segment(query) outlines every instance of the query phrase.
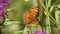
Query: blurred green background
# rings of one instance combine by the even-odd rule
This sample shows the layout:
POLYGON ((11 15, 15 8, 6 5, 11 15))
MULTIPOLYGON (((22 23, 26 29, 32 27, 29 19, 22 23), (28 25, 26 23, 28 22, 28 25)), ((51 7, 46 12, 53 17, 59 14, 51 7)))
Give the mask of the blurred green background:
MULTIPOLYGON (((38 24, 42 26, 42 30, 48 33, 47 34, 51 34, 52 33, 52 34, 59 34, 59 32, 58 29, 60 29, 60 2, 55 2, 60 0, 48 0, 48 1, 47 0, 42 0, 43 1, 39 0, 40 3, 39 17, 38 17, 40 21, 40 24, 38 24), (57 25, 57 27, 55 27, 55 24, 57 25), (45 13, 47 13, 48 12, 47 16, 45 13), (53 25, 53 27, 51 25, 53 25), (55 6, 55 5, 57 5, 55 6), (52 10, 54 10, 52 11, 52 10), (44 12, 46 12, 44 13, 44 12), (46 26, 46 25, 48 25, 46 26), (54 7, 53 6, 54 6, 54 7), (44 7, 45 7, 45 8, 44 7), (50 11, 51 11, 51 12, 50 11)), ((20 30, 19 30, 15 32, 15 31, 13 33, 10 33, 13 34, 14 33, 14 34, 16 34, 16 32, 21 31, 21 29, 24 30, 24 29, 26 26, 24 24, 20 24, 20 23, 23 23, 23 14, 24 14, 24 12, 28 11, 33 6, 33 4, 31 0, 12 0, 11 4, 5 7, 6 10, 8 15, 8 18, 9 20, 7 20, 5 21, 5 25, 7 25, 7 26, 5 26, 5 28, 3 28, 3 31, 4 29, 7 29, 7 30, 5 30, 5 32, 8 30, 9 31, 9 29, 8 28, 10 28, 10 26, 13 27, 18 25, 18 29, 20 29, 20 30), (9 25, 10 23, 13 23, 13 24, 9 25), (10 22, 9 20, 11 20, 10 22), (14 25, 14 26, 11 25, 14 25), (20 28, 22 28, 20 29, 20 28), (8 24, 7 24, 8 23, 8 24), (16 23, 17 23, 17 24, 16 23), (16 25, 15 25, 16 24, 16 25)), ((12 30, 14 30, 14 28, 12 30)), ((16 28, 16 27, 15 27, 16 28)), ((27 29, 26 29, 27 30, 27 29)))
POLYGON ((17 20, 22 21, 23 17, 22 19, 23 16, 23 13, 29 9, 32 5, 32 2, 30 1, 25 2, 25 0, 17 0, 19 1, 15 0, 12 0, 11 5, 10 5, 7 7, 6 8, 8 16, 9 19, 12 20, 17 20), (10 9, 13 8, 12 10, 8 11, 8 9, 10 9))

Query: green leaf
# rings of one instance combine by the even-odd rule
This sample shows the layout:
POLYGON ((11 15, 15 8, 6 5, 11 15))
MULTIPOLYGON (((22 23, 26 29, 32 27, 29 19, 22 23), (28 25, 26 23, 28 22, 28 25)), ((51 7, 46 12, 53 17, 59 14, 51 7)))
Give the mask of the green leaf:
POLYGON ((4 23, 5 27, 6 25, 17 24, 22 23, 18 21, 5 21, 4 23))
POLYGON ((59 30, 60 28, 60 11, 57 10, 55 13, 56 22, 57 22, 59 30))

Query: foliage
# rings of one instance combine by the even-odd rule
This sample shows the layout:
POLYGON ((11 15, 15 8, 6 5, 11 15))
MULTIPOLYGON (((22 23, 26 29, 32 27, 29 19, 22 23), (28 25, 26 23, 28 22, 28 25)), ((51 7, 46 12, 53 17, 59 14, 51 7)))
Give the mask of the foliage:
MULTIPOLYGON (((36 30, 38 27, 42 27, 40 29, 44 31, 45 32, 47 33, 45 34, 60 34, 59 32, 60 30, 60 0, 39 0, 40 5, 39 3, 40 6, 38 7, 40 8, 39 10, 39 14, 38 18, 40 22, 39 26, 40 24, 40 26, 37 27, 36 25, 31 25, 33 24, 30 25, 28 24, 26 25, 31 26, 35 27, 36 26, 36 30)), ((7 12, 8 16, 8 19, 10 20, 5 20, 5 24, 4 22, 5 27, 10 25, 13 24, 20 24, 20 26, 24 26, 23 27, 21 31, 21 29, 17 31, 11 32, 11 34, 15 34, 19 33, 17 34, 22 33, 27 32, 25 31, 29 29, 26 28, 27 26, 23 24, 23 14, 30 9, 33 5, 32 3, 35 1, 32 2, 31 0, 12 0, 11 4, 6 7, 5 8, 7 12), (23 25, 21 25, 21 24, 22 24, 23 25)), ((32 27, 31 27, 32 29, 33 31, 34 29, 32 27)), ((3 28, 2 32, 4 30, 3 28)), ((29 34, 31 34, 30 32, 29 34)))

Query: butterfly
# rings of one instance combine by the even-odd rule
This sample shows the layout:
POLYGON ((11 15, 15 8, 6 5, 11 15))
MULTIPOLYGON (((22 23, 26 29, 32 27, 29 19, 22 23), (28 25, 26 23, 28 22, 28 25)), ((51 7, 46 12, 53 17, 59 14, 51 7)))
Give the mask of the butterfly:
POLYGON ((30 9, 30 10, 25 12, 23 18, 24 24, 30 24, 30 23, 34 24, 38 24, 39 22, 37 19, 38 7, 36 6, 31 8, 30 9))

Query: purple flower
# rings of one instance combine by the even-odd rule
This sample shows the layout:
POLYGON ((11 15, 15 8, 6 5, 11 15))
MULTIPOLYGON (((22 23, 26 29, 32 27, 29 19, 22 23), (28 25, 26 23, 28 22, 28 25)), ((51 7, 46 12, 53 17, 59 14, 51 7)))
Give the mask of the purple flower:
POLYGON ((3 21, 5 17, 4 16, 0 16, 0 20, 2 20, 3 21))
POLYGON ((4 0, 0 0, 0 2, 4 2, 4 0))
POLYGON ((5 16, 3 16, 7 13, 6 12, 4 9, 5 6, 11 3, 11 0, 0 0, 0 19, 3 20, 5 19, 5 16))
POLYGON ((6 11, 4 9, 0 9, 0 15, 3 15, 1 14, 5 15, 6 11))
POLYGON ((6 0, 6 3, 9 4, 11 3, 11 0, 6 0))
POLYGON ((0 9, 3 9, 5 7, 5 3, 0 3, 0 9))
POLYGON ((38 31, 34 31, 34 33, 32 34, 46 34, 46 32, 38 31))
POLYGON ((6 12, 4 9, 1 9, 0 12, 0 19, 3 20, 4 20, 5 16, 4 16, 6 12))

